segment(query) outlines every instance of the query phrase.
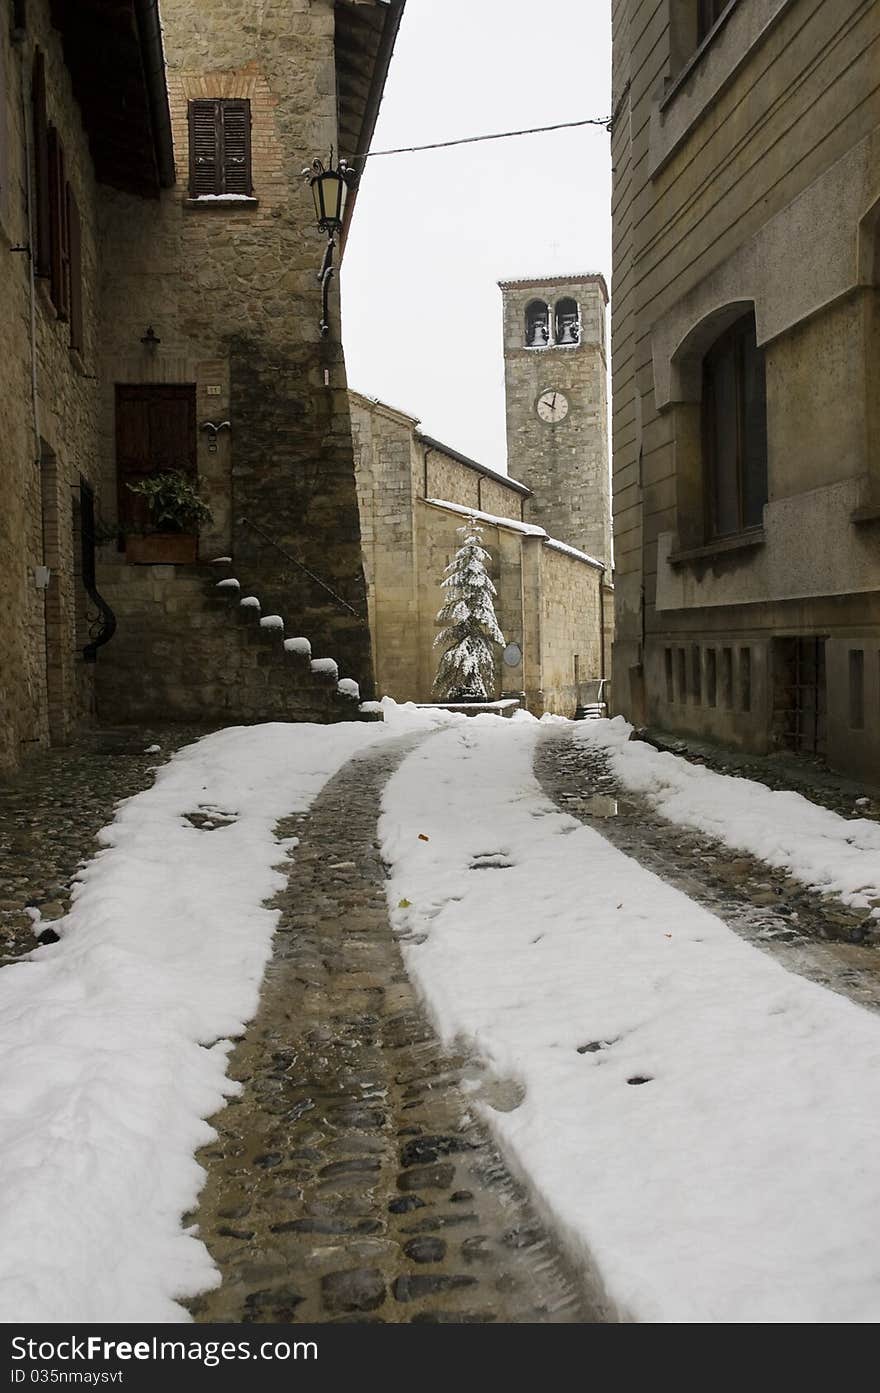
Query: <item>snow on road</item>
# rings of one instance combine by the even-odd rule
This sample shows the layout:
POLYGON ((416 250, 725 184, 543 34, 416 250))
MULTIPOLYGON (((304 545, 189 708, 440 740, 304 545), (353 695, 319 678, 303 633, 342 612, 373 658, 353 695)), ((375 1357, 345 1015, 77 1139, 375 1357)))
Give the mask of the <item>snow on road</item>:
POLYGON ((810 887, 826 893, 836 893, 850 906, 868 908, 880 899, 880 823, 866 818, 846 819, 792 791, 775 791, 756 781, 721 774, 629 738, 632 727, 619 717, 609 721, 575 723, 572 738, 601 748, 608 756, 610 769, 624 787, 645 794, 657 812, 669 820, 696 829, 735 849, 750 853, 772 866, 784 869, 810 887))
MULTIPOLYGON (((495 1075, 522 1084, 524 1101, 510 1112, 486 1110, 497 1137, 575 1253, 598 1265, 611 1310, 627 1319, 672 1322, 855 1322, 880 1320, 880 1192, 875 1179, 880 1143, 880 1020, 838 996, 795 976, 735 936, 722 922, 549 803, 530 771, 538 723, 485 716, 444 730, 406 759, 386 788, 380 829, 385 857, 394 868, 387 892, 394 924, 403 934, 406 959, 444 1037, 474 1048, 495 1075)), ((714 834, 740 817, 731 781, 690 769, 694 784, 715 788, 714 834)), ((794 795, 769 795, 779 803, 772 830, 797 853, 794 795)), ((630 767, 615 755, 615 773, 630 767)))
POLYGON ((229 1042, 253 1014, 277 916, 261 902, 286 884, 277 866, 287 849, 272 836, 277 819, 306 807, 343 762, 367 745, 439 718, 388 709, 387 724, 270 725, 225 730, 186 748, 159 771, 154 787, 121 804, 114 823, 100 835, 105 848, 86 868, 67 919, 53 925, 62 937, 0 973, 0 1321, 188 1321, 178 1299, 215 1286, 219 1279, 206 1248, 180 1227, 180 1217, 195 1203, 204 1175, 192 1154, 215 1135, 205 1121, 236 1088, 225 1076, 229 1042))

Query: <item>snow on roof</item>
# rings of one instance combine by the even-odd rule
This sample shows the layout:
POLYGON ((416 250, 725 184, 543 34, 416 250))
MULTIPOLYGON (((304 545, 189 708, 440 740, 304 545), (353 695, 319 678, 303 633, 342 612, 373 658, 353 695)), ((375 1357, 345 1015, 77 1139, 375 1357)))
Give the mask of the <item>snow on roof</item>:
POLYGON ((368 407, 373 407, 379 410, 389 412, 396 417, 404 419, 416 426, 420 423, 420 418, 402 408, 396 407, 377 397, 349 388, 349 395, 357 398, 364 402, 368 407))
POLYGON ((554 550, 561 552, 603 571, 606 569, 602 562, 577 549, 550 537, 542 527, 512 519, 493 515, 476 509, 433 498, 424 500, 427 504, 491 525, 499 526, 524 535, 543 539, 543 543, 554 550))
POLYGON ((547 546, 553 549, 589 563, 594 566, 602 569, 606 569, 603 563, 599 560, 582 551, 549 536, 546 542, 547 546))

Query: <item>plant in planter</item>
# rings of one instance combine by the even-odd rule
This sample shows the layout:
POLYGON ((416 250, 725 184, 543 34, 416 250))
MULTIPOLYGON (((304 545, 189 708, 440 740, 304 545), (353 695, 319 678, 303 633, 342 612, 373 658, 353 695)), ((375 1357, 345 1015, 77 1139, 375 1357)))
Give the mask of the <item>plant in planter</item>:
POLYGON ((145 498, 150 512, 150 528, 140 533, 127 530, 127 557, 133 562, 193 563, 197 558, 197 535, 199 527, 213 521, 212 511, 199 494, 192 480, 180 471, 170 470, 151 475, 135 484, 126 484, 129 491, 145 498))

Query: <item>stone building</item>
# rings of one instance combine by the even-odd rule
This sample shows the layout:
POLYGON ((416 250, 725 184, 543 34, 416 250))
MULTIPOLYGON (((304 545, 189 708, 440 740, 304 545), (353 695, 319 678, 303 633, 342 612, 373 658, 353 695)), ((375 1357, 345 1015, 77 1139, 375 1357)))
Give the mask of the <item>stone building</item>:
POLYGON ((276 716, 334 719, 357 714, 357 702, 342 699, 327 663, 313 669, 302 643, 284 649, 277 624, 258 625, 267 610, 281 614, 311 647, 369 695, 372 675, 349 414, 335 282, 330 287, 330 333, 322 339, 319 269, 325 245, 301 171, 318 155, 357 161, 369 145, 404 0, 267 0, 257 8, 248 0, 161 0, 135 0, 5 3, 0 30, 0 306, 7 334, 0 370, 4 425, 0 464, 5 506, 0 511, 0 771, 13 768, 28 748, 66 740, 83 719, 254 719, 276 716), (191 543, 195 564, 137 564, 145 503, 126 486, 167 469, 194 483, 214 512, 191 543), (232 583, 216 592, 218 572, 205 564, 219 555, 233 557, 234 577, 263 607, 231 605, 232 583))
POLYGON ((607 362, 605 325, 608 296, 603 276, 591 275, 502 281, 508 469, 530 488, 525 518, 611 566, 611 523, 607 412, 607 362))
POLYGON ((578 682, 605 675, 610 648, 613 594, 603 562, 549 536, 543 527, 525 520, 534 501, 528 486, 486 467, 421 432, 417 419, 374 399, 350 393, 371 632, 378 691, 400 700, 430 701, 438 662, 435 619, 443 598, 439 583, 461 540, 456 531, 471 518, 479 522, 491 559, 490 573, 498 592, 496 612, 509 649, 498 667, 496 696, 519 696, 536 716, 547 711, 572 716, 578 704, 578 682))
POLYGON ((880 4, 875 0, 662 0, 616 0, 613 29, 614 289, 612 315, 614 456, 613 467, 617 626, 614 654, 616 707, 631 719, 684 733, 718 737, 757 752, 779 749, 826 756, 836 765, 877 782, 880 774, 880 338, 877 223, 880 212, 880 4))

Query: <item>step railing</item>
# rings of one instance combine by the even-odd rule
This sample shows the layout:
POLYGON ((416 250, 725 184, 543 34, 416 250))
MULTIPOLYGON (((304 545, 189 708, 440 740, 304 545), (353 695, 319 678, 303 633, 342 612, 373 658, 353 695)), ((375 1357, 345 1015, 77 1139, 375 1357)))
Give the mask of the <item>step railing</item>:
POLYGON ((366 626, 368 622, 367 618, 351 605, 320 577, 293 556, 261 527, 245 517, 238 518, 239 525, 247 528, 256 533, 299 571, 306 576, 330 597, 336 607, 354 616, 360 625, 366 626))

